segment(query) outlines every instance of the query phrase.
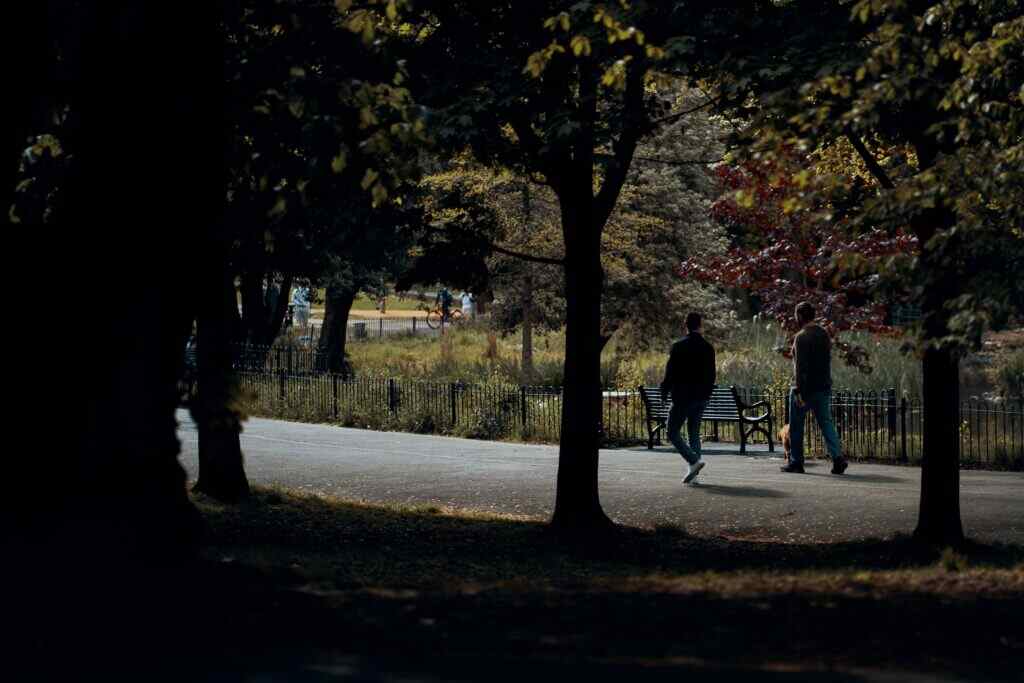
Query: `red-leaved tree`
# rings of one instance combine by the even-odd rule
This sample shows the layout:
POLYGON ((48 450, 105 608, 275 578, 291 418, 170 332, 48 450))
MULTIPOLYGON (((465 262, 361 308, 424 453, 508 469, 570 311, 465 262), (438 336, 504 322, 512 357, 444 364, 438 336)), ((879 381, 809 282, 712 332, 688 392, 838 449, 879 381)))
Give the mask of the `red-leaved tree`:
MULTIPOLYGON (((817 310, 820 324, 828 331, 844 361, 866 373, 872 372, 867 352, 862 346, 839 340, 838 334, 847 331, 895 332, 887 322, 888 306, 894 299, 880 297, 884 290, 890 297, 896 294, 886 289, 880 274, 912 253, 917 239, 901 231, 891 234, 878 230, 852 235, 843 216, 845 207, 858 201, 859 184, 853 181, 844 195, 827 198, 812 198, 808 171, 767 163, 738 165, 722 165, 713 170, 724 194, 711 208, 712 217, 729 231, 733 244, 726 255, 708 260, 690 259, 680 264, 679 276, 748 292, 760 301, 762 314, 775 320, 791 337, 798 329, 793 313, 798 302, 809 301, 817 310)), ((790 343, 779 349, 788 357, 790 343)))

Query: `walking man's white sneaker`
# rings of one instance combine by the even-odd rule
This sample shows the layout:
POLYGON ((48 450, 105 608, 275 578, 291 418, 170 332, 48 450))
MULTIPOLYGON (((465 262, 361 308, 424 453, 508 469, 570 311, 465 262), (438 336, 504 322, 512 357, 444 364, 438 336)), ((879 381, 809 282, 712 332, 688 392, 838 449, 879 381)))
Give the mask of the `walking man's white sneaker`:
POLYGON ((689 466, 689 471, 683 481, 684 484, 689 484, 693 482, 705 466, 707 464, 702 459, 689 466))

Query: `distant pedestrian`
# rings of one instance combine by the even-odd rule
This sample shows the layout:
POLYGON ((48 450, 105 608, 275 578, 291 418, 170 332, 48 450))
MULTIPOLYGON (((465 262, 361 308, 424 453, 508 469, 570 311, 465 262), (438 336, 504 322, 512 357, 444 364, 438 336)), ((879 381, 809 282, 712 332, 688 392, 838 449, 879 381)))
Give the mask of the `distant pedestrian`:
POLYGON ((294 289, 291 302, 294 308, 294 319, 296 327, 300 329, 305 329, 308 324, 310 313, 309 293, 307 287, 299 286, 294 289))
POLYGON ((277 284, 272 281, 265 287, 265 296, 266 310, 272 312, 276 310, 277 303, 280 293, 280 289, 277 284))
POLYGON ((661 387, 662 399, 671 396, 672 404, 667 425, 668 438, 688 464, 688 470, 683 480, 684 485, 693 482, 706 464, 701 454, 700 428, 702 416, 715 387, 716 369, 714 348, 702 335, 702 316, 698 313, 692 312, 687 315, 685 323, 688 334, 672 346, 661 387), (687 427, 688 443, 680 436, 684 421, 687 427))
POLYGON ((467 291, 463 292, 461 299, 462 309, 463 315, 467 318, 471 317, 473 312, 473 296, 467 291))
POLYGON ((794 383, 789 396, 789 434, 790 448, 787 464, 780 469, 788 473, 804 473, 803 438, 806 413, 812 412, 823 435, 827 450, 833 464, 831 472, 840 476, 847 470, 848 463, 841 453, 840 441, 831 415, 831 340, 827 332, 815 322, 815 309, 809 302, 802 302, 796 306, 795 313, 796 319, 801 328, 794 339, 792 350, 794 371, 794 383))
POLYGON ((439 307, 441 311, 443 320, 446 321, 450 318, 450 308, 454 298, 450 291, 446 287, 442 287, 437 293, 435 301, 435 305, 439 307))

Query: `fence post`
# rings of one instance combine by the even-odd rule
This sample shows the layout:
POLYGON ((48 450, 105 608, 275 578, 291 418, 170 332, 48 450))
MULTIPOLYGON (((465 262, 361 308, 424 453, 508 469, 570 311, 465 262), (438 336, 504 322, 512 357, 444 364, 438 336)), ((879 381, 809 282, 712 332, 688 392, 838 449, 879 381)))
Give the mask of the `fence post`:
POLYGON ((525 385, 520 385, 520 415, 522 428, 525 431, 527 424, 527 391, 525 385))
POLYGON ((416 332, 416 319, 414 316, 412 319, 412 335, 415 336, 416 332))
POLYGON ((449 397, 451 421, 451 425, 455 425, 457 421, 457 406, 456 393, 458 389, 457 383, 449 383, 449 397))
POLYGON ((896 392, 895 388, 891 388, 886 391, 886 408, 887 426, 888 434, 890 439, 895 438, 896 428, 896 392))
POLYGON ((289 345, 287 349, 287 370, 289 375, 294 374, 293 369, 293 348, 289 345))
POLYGON ((283 402, 285 400, 286 388, 286 374, 283 370, 279 370, 278 374, 279 376, 279 400, 283 402))
POLYGON ((389 378, 387 387, 388 397, 388 410, 393 414, 397 413, 399 405, 399 396, 395 378, 389 378))
POLYGON ((383 338, 383 317, 379 319, 379 338, 383 338))
POLYGON ((901 451, 900 458, 901 462, 908 462, 907 445, 907 418, 908 402, 905 394, 901 399, 900 406, 901 424, 900 428, 901 434, 901 451))
POLYGON ((339 419, 338 389, 337 381, 338 377, 337 373, 331 373, 332 387, 332 401, 333 415, 335 420, 339 419))

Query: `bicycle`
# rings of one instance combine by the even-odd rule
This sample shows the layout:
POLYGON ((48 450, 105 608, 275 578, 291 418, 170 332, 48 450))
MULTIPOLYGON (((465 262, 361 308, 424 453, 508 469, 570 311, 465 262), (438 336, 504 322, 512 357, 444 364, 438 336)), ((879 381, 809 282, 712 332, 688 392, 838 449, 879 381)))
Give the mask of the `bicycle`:
POLYGON ((450 309, 446 318, 439 307, 428 311, 426 319, 427 325, 432 329, 437 329, 445 323, 450 325, 460 323, 464 318, 462 311, 456 308, 450 309))

